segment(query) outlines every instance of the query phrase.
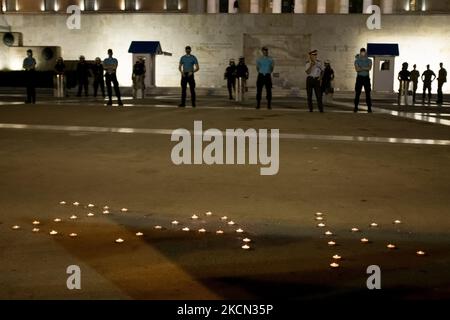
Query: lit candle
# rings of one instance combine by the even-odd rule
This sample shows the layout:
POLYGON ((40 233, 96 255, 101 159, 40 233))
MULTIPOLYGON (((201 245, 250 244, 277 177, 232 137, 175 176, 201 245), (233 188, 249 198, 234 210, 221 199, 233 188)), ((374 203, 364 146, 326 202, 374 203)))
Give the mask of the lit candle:
POLYGON ((361 241, 363 243, 367 243, 370 241, 366 238, 362 238, 361 241))
POLYGON ((395 224, 401 224, 403 223, 399 220, 395 220, 394 223, 395 224))
POLYGON ((201 233, 206 233, 206 230, 202 228, 203 229, 199 229, 198 232, 201 233))
POLYGON ((236 230, 236 233, 244 233, 244 230, 240 228, 236 230))
POLYGON ((159 230, 163 229, 162 228, 162 226, 155 226, 154 229, 159 230))
POLYGON ((354 232, 359 232, 359 229, 357 228, 352 228, 351 231, 354 232))
POLYGON ((322 221, 325 219, 323 217, 319 216, 315 218, 317 222, 318 221, 322 221))
POLYGON ((230 221, 229 223, 228 221, 228 225, 232 226, 236 224, 234 221, 230 221))
POLYGON ((246 244, 242 246, 242 249, 247 250, 251 249, 249 248, 251 247, 247 244, 246 244))
POLYGON ((331 269, 332 268, 336 268, 335 269, 340 267, 341 266, 337 263, 334 262, 330 264, 331 269))
POLYGON ((59 233, 57 231, 53 230, 48 234, 52 235, 56 235, 59 233))
POLYGON ((119 238, 114 241, 117 243, 122 243, 125 241, 123 239, 119 238))
POLYGON ((182 231, 187 232, 191 231, 190 230, 190 229, 186 227, 182 229, 182 231))
POLYGON ((108 215, 110 213, 109 210, 104 210, 103 213, 104 215, 108 215))
POLYGON ((191 218, 194 220, 198 220, 200 218, 198 216, 194 214, 191 218))
POLYGON ((69 218, 72 220, 76 220, 78 217, 75 215, 73 215, 69 218))
POLYGON ((243 242, 246 243, 250 243, 251 241, 251 239, 247 238, 243 239, 243 242))
POLYGON ((56 218, 55 217, 54 222, 58 223, 62 221, 60 218, 56 218))
POLYGON ((319 223, 317 226, 320 228, 324 228, 326 225, 323 223, 319 223))
POLYGON ((76 233, 71 233, 69 236, 73 238, 77 237, 79 235, 76 233))
POLYGON ((136 235, 138 237, 142 237, 144 234, 141 232, 137 232, 136 235))
POLYGON ((371 225, 370 226, 374 228, 378 227, 378 224, 376 223, 371 223, 371 225))
POLYGON ((224 234, 224 231, 221 230, 217 230, 216 233, 217 234, 221 235, 224 234))
POLYGON ((172 225, 178 225, 179 223, 179 222, 175 220, 175 221, 172 222, 172 225))
POLYGON ((88 207, 91 208, 95 207, 95 205, 93 204, 88 204, 88 207))
POLYGON ((103 209, 105 210, 109 210, 109 207, 108 206, 104 206, 103 209))
POLYGON ((325 234, 327 236, 331 236, 334 234, 330 231, 326 231, 325 234))
POLYGON ((423 251, 418 251, 415 253, 419 256, 424 256, 427 254, 423 251))
POLYGON ((78 206, 81 204, 78 202, 74 202, 73 204, 74 206, 78 206))
POLYGON ((323 213, 319 212, 318 211, 315 215, 318 217, 324 216, 323 215, 323 213))
POLYGON ((40 225, 40 222, 38 221, 33 221, 33 223, 31 224, 36 225, 40 225))
POLYGON ((37 233, 41 230, 38 228, 34 228, 33 227, 32 232, 37 233))
POLYGON ((87 216, 89 217, 91 217, 96 216, 92 213, 88 213, 87 216))
POLYGON ((389 244, 388 243, 387 248, 393 250, 391 249, 396 249, 396 246, 393 244, 389 244))
POLYGON ((125 212, 123 213, 128 212, 128 209, 127 208, 123 208, 122 207, 121 212, 125 212))
POLYGON ((343 258, 339 255, 334 255, 333 258, 335 260, 340 260, 343 258))
POLYGON ((205 215, 208 216, 212 216, 212 212, 206 212, 205 215))
POLYGON ((65 201, 61 201, 60 204, 61 205, 66 205, 66 202, 65 201))
POLYGON ((224 216, 220 218, 222 219, 220 220, 224 221, 228 220, 228 217, 226 216, 224 216))
POLYGON ((335 246, 336 244, 336 242, 334 241, 329 241, 328 244, 330 246, 335 246))

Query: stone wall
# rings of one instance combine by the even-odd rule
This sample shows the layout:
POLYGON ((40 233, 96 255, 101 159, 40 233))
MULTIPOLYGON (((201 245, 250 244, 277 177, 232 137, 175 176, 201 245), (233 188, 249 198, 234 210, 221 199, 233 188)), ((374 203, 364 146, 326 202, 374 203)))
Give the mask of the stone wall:
MULTIPOLYGON (((196 78, 200 87, 217 87, 224 86, 223 73, 229 58, 237 58, 246 53, 252 75, 250 83, 254 85, 255 79, 254 52, 249 51, 248 47, 253 47, 244 40, 258 38, 258 43, 266 45, 273 49, 271 53, 277 63, 275 84, 279 86, 305 88, 304 66, 307 48, 317 48, 320 52, 320 60, 330 59, 336 74, 336 88, 343 90, 353 90, 355 74, 353 67, 354 55, 369 42, 399 43, 401 56, 396 60, 396 73, 400 70, 401 63, 406 61, 417 65, 422 72, 428 62, 436 72, 441 61, 450 69, 450 15, 390 15, 382 17, 382 30, 367 30, 366 23, 367 15, 258 15, 244 14, 240 15, 206 14, 199 15, 179 14, 86 14, 82 15, 82 23, 81 30, 69 30, 66 26, 67 16, 62 14, 35 15, 31 14, 6 14, 5 17, 12 31, 23 33, 24 46, 62 46, 64 59, 76 59, 81 53, 91 60, 98 56, 105 57, 108 48, 113 48, 120 63, 118 74, 122 86, 131 85, 131 54, 127 54, 131 40, 160 40, 164 51, 171 52, 173 56, 158 56, 156 74, 158 86, 178 86, 179 82, 178 65, 179 57, 183 54, 185 45, 191 45, 200 62, 201 70, 196 78)), ((450 83, 444 90, 450 93, 450 83)))

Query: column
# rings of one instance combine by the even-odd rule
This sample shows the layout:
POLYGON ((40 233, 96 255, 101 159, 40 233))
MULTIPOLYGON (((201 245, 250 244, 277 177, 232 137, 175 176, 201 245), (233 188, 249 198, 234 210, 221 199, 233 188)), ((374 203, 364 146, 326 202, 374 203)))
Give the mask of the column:
POLYGON ((320 14, 325 14, 326 12, 326 0, 317 0, 317 13, 320 14))
POLYGON ((207 13, 218 13, 218 0, 208 0, 207 3, 207 13))
POLYGON ((251 0, 250 3, 250 13, 260 13, 260 11, 259 0, 251 0))
POLYGON ((391 14, 393 13, 394 1, 392 0, 383 0, 381 1, 381 5, 382 13, 385 14, 391 14))
POLYGON ((366 14, 368 7, 372 5, 372 0, 364 0, 363 2, 363 6, 362 13, 365 14, 366 14))
POLYGON ((348 14, 349 12, 349 0, 340 0, 340 4, 339 13, 344 14, 348 14))
POLYGON ((294 11, 296 13, 306 13, 307 4, 307 0, 295 0, 295 4, 294 11))
POLYGON ((272 0, 272 13, 282 13, 282 0, 272 0))

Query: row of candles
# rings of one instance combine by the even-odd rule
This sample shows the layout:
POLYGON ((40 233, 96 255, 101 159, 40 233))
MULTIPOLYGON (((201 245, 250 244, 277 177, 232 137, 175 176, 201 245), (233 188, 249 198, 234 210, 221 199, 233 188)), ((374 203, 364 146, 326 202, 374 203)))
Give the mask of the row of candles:
MULTIPOLYGON (((318 223, 317 227, 322 229, 326 227, 324 214, 320 212, 315 214, 315 219, 318 223)), ((331 268, 339 268, 340 266, 339 262, 343 259, 339 254, 335 254, 332 258, 333 262, 330 265, 331 268)), ((392 250, 396 250, 397 248, 396 244, 389 243, 387 245, 387 249, 392 250)), ((370 239, 364 237, 359 240, 363 244, 370 244, 370 239)), ((328 241, 328 246, 333 247, 338 246, 335 240, 328 241)), ((324 236, 330 237, 334 235, 333 232, 328 230, 324 232, 324 236)), ((426 252, 420 250, 416 252, 416 256, 425 256, 426 252)), ((354 233, 362 232, 359 228, 353 227, 350 231, 354 233)), ((378 228, 379 224, 373 221, 370 225, 371 228, 378 228)), ((403 224, 401 220, 396 220, 392 222, 395 225, 399 225, 403 224)))

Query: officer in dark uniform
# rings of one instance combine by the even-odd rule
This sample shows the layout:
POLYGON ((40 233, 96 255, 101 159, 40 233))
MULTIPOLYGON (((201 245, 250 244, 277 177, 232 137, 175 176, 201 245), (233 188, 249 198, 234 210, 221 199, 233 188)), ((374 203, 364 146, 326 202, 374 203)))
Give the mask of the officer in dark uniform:
POLYGON ((227 86, 229 94, 229 99, 233 101, 233 92, 235 92, 236 88, 236 66, 235 61, 236 60, 232 59, 229 62, 229 66, 227 67, 223 78, 227 80, 227 86))
POLYGON ((133 72, 132 76, 133 84, 133 96, 136 100, 138 90, 141 90, 143 95, 144 94, 145 88, 145 77, 146 71, 145 62, 143 58, 139 58, 136 62, 133 67, 133 72))
POLYGON ((440 63, 440 69, 438 75, 438 96, 437 103, 441 105, 442 103, 443 105, 443 86, 447 81, 447 72, 445 68, 443 67, 443 63, 440 63))
POLYGON ((248 91, 247 82, 249 78, 249 70, 245 62, 245 58, 240 56, 239 61, 239 62, 236 68, 236 75, 237 79, 241 81, 241 90, 242 90, 241 95, 243 98, 243 93, 248 91))
POLYGON ((26 77, 27 96, 26 103, 29 104, 35 104, 36 102, 36 81, 35 77, 36 61, 33 57, 33 53, 31 49, 27 51, 27 58, 24 59, 23 64, 23 70, 24 68, 26 74, 25 79, 26 77))
POLYGON ((88 63, 86 61, 84 56, 80 56, 79 61, 77 65, 77 71, 76 69, 77 74, 78 84, 78 92, 77 96, 81 98, 82 91, 84 87, 84 89, 86 98, 88 95, 88 88, 90 72, 88 63))
POLYGON ((430 65, 427 65, 427 69, 422 75, 422 80, 424 84, 423 89, 423 91, 422 102, 425 103, 426 90, 428 90, 428 103, 431 103, 432 93, 431 94, 432 88, 432 83, 436 78, 436 76, 434 72, 430 69, 430 65))
POLYGON ((417 69, 417 65, 415 64, 414 63, 413 69, 410 74, 410 79, 413 83, 413 101, 415 104, 416 100, 416 95, 418 87, 418 80, 420 77, 420 73, 417 69))
POLYGON ((93 86, 94 88, 94 97, 97 97, 98 92, 98 88, 100 87, 102 94, 103 98, 105 98, 106 97, 105 92, 104 71, 104 70, 101 59, 97 57, 93 66, 92 65, 92 69, 94 80, 93 86))

